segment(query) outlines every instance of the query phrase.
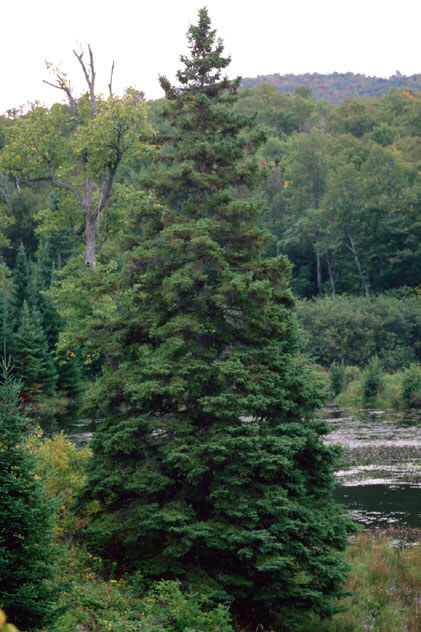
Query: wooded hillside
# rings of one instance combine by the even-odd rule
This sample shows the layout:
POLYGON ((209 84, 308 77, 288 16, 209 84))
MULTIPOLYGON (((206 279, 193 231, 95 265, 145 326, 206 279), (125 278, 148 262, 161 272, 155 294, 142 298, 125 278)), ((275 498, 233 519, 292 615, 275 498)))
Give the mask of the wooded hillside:
POLYGON ((253 88, 263 83, 275 86, 281 92, 285 94, 298 94, 303 87, 311 91, 316 100, 324 99, 336 105, 347 98, 378 97, 386 93, 393 88, 415 90, 421 90, 421 73, 408 76, 403 75, 397 71, 394 75, 387 78, 363 75, 359 73, 355 74, 350 72, 345 73, 335 72, 330 74, 308 73, 296 75, 288 74, 280 75, 279 73, 262 75, 256 77, 243 79, 241 86, 245 88, 253 88))

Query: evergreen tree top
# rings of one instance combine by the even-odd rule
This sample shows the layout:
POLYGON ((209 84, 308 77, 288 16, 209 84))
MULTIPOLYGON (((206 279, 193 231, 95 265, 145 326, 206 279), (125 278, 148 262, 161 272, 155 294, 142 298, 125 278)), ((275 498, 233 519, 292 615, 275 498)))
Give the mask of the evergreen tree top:
POLYGON ((199 19, 198 25, 191 25, 187 33, 188 45, 191 55, 179 55, 184 67, 176 72, 176 76, 181 86, 173 86, 165 76, 160 76, 159 80, 166 97, 170 101, 178 101, 180 106, 183 101, 192 99, 193 94, 209 97, 217 95, 222 99, 224 95, 227 102, 232 96, 236 96, 241 80, 241 76, 232 81, 226 75, 222 78, 222 71, 230 65, 231 56, 223 56, 224 45, 222 39, 216 37, 216 31, 211 28, 211 22, 206 7, 198 11, 199 19))
POLYGON ((162 113, 172 127, 162 139, 163 143, 158 158, 160 164, 154 166, 144 180, 144 184, 162 196, 166 204, 183 211, 186 217, 214 217, 232 212, 231 202, 235 197, 235 189, 239 187, 254 188, 261 180, 260 168, 255 159, 250 157, 253 151, 265 138, 263 132, 255 128, 256 116, 234 112, 232 105, 238 97, 237 92, 240 79, 231 80, 226 76, 222 78, 222 71, 230 64, 230 56, 223 56, 223 44, 212 29, 208 11, 204 8, 199 11, 199 24, 190 26, 187 36, 191 55, 180 56, 184 67, 176 73, 181 86, 173 86, 166 77, 160 77, 160 83, 166 94, 166 104, 162 113))
MULTIPOLYGON (((181 54, 180 59, 186 68, 179 70, 176 75, 181 84, 190 88, 204 89, 208 91, 214 86, 221 82, 221 71, 227 67, 231 61, 231 56, 223 57, 222 55, 224 48, 222 40, 216 37, 216 31, 211 28, 211 21, 206 8, 201 8, 198 13, 199 20, 197 25, 191 25, 187 33, 188 45, 191 52, 191 57, 181 54)), ((230 88, 230 82, 226 76, 218 87, 218 90, 230 88)), ((239 80, 235 84, 238 88, 239 80)), ((167 94, 168 99, 172 96, 167 94)))

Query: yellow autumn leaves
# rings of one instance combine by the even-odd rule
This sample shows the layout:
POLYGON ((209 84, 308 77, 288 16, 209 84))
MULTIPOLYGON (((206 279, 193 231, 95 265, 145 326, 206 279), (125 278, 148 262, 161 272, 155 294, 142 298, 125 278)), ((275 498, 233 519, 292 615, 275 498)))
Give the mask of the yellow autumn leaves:
POLYGON ((12 623, 7 623, 7 619, 6 615, 3 610, 0 609, 0 632, 18 632, 18 630, 15 625, 11 624, 12 623))

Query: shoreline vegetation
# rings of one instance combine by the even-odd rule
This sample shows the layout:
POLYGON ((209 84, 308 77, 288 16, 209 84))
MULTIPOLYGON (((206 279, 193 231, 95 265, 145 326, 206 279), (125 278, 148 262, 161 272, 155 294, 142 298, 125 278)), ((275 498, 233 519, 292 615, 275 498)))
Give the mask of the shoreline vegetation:
POLYGON ((338 363, 332 363, 328 374, 323 370, 327 383, 328 395, 333 395, 331 402, 340 407, 366 407, 376 409, 391 409, 404 411, 417 410, 421 409, 421 364, 413 364, 405 369, 391 373, 384 371, 380 362, 376 356, 363 369, 353 366, 348 366, 338 363))
MULTIPOLYGON (((59 605, 64 610, 47 632, 65 632, 72 631, 97 632, 123 630, 127 632, 158 632, 190 630, 212 632, 242 632, 243 628, 230 619, 228 612, 223 606, 212 606, 196 593, 184 593, 177 582, 159 582, 151 589, 141 574, 120 575, 113 564, 109 565, 87 551, 84 544, 83 530, 96 508, 94 504, 82 514, 75 511, 74 500, 84 484, 84 469, 91 452, 89 447, 76 447, 63 433, 46 438, 39 429, 35 428, 26 445, 36 460, 36 474, 45 484, 48 496, 61 501, 56 514, 56 529, 61 571, 57 579, 64 587, 59 605)), ((337 602, 341 610, 329 620, 303 614, 301 620, 289 632, 417 632, 421 625, 419 602, 421 591, 421 529, 394 527, 387 529, 365 529, 350 538, 349 546, 342 554, 351 569, 345 588, 348 595, 337 602)))

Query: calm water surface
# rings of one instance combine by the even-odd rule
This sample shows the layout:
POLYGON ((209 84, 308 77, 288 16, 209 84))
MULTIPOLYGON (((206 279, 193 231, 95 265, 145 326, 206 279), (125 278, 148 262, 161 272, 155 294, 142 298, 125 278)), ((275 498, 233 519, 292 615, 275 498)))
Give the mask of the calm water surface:
POLYGON ((343 452, 340 468, 337 474, 340 484, 336 492, 337 500, 347 506, 355 519, 367 525, 383 527, 392 526, 421 527, 421 411, 403 412, 360 409, 343 409, 331 407, 324 410, 324 417, 332 429, 326 443, 342 445, 343 452))

